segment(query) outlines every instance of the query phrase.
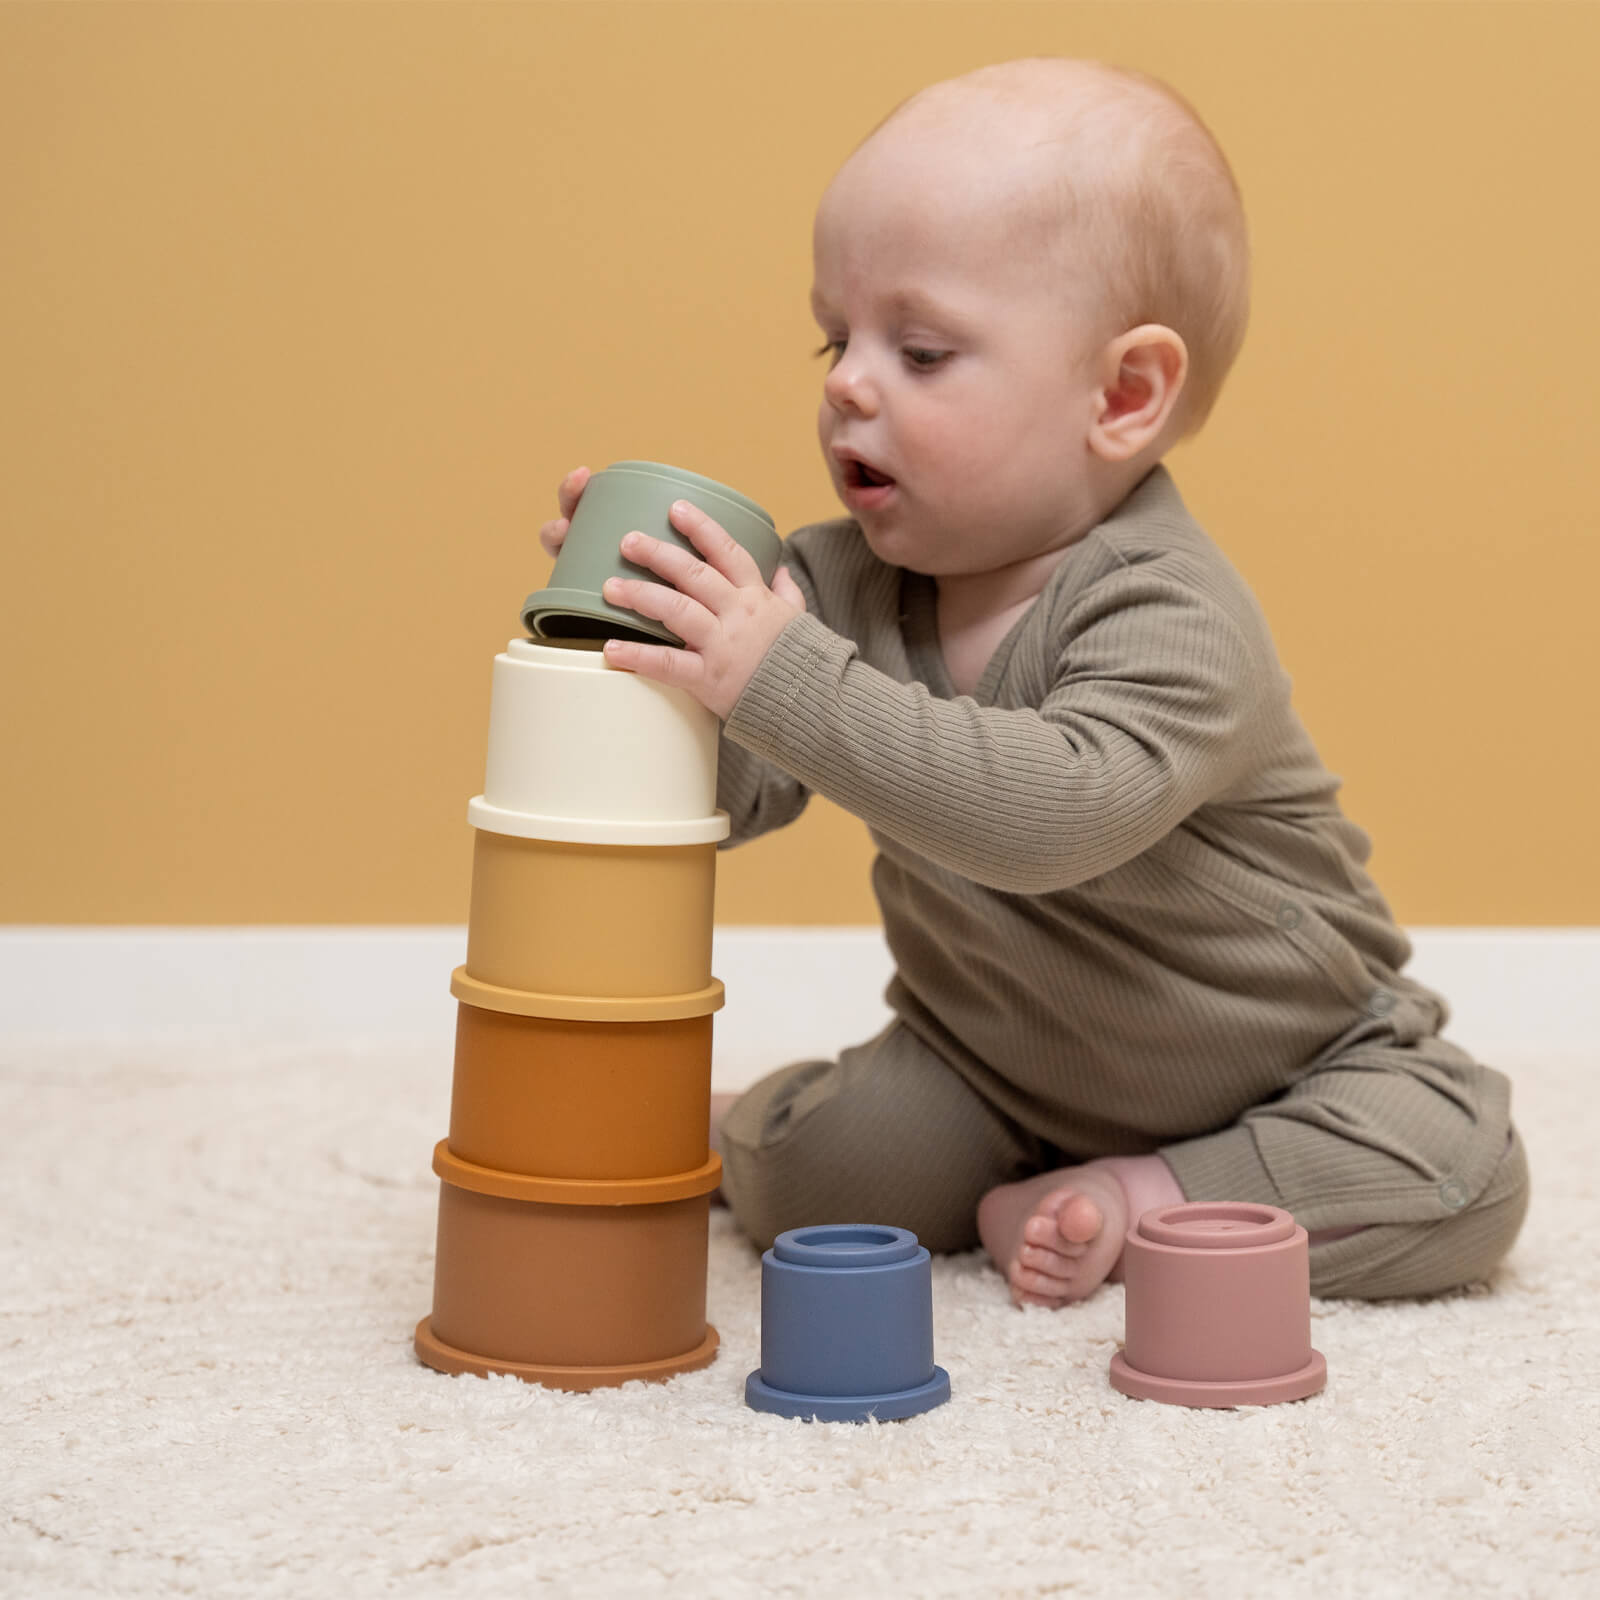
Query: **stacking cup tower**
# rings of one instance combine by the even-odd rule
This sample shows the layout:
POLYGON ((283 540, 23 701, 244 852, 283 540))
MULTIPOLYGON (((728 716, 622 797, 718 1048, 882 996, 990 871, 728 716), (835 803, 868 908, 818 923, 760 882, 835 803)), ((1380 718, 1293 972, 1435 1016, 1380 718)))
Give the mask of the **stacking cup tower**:
MULTIPOLYGON (((450 978, 458 1010, 449 1132, 432 1157, 440 1188, 433 1308, 414 1334, 419 1359, 442 1372, 502 1373, 572 1391, 671 1376, 714 1360, 719 1338, 705 1311, 709 1203, 722 1167, 708 1140, 713 1016, 724 996, 711 968, 716 843, 729 833, 728 815, 715 809, 718 720, 686 693, 606 665, 602 637, 545 637, 513 641, 495 658, 484 792, 468 804, 475 846, 466 961, 450 978)), ((643 463, 662 479, 660 515, 693 476, 643 463)), ((635 505, 608 537, 657 524, 635 505)))

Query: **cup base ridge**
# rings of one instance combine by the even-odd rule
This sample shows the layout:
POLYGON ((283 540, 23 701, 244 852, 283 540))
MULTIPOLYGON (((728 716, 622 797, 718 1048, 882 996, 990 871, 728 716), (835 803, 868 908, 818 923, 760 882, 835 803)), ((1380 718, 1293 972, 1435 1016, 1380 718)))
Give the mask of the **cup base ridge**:
POLYGON ((1305 1399, 1323 1390, 1327 1374, 1325 1357, 1313 1349, 1310 1360, 1301 1368, 1288 1374, 1262 1378, 1219 1381, 1167 1378, 1139 1371, 1127 1362, 1121 1350, 1110 1361, 1110 1380, 1113 1387, 1128 1397, 1203 1408, 1223 1408, 1250 1405, 1263 1405, 1305 1399))
POLYGON ((470 976, 464 963, 451 973, 450 992, 457 1000, 485 1009, 510 1014, 571 1021, 654 1022, 677 1020, 705 1015, 721 1009, 725 998, 724 985, 716 978, 703 990, 657 996, 586 996, 550 994, 487 983, 470 976))
POLYGON ((481 795, 469 800, 467 818, 469 825, 482 832, 549 843, 585 844, 616 847, 678 847, 720 842, 731 834, 729 813, 716 809, 710 816, 691 818, 623 818, 557 815, 516 810, 494 804, 481 795))
POLYGON ((944 1368, 935 1365, 933 1376, 927 1382, 896 1393, 860 1396, 819 1396, 798 1394, 773 1387, 763 1381, 758 1368, 746 1380, 745 1399, 749 1408, 790 1418, 825 1421, 902 1420, 937 1407, 950 1398, 950 1379, 944 1368))
POLYGON ((561 1366, 539 1365, 478 1356, 445 1343, 432 1332, 431 1316, 421 1319, 414 1334, 414 1351, 423 1364, 450 1375, 470 1374, 478 1376, 507 1375, 547 1387, 579 1392, 601 1387, 615 1387, 634 1380, 659 1381, 709 1365, 717 1355, 720 1341, 717 1329, 708 1322, 704 1339, 690 1351, 648 1362, 606 1366, 561 1366))

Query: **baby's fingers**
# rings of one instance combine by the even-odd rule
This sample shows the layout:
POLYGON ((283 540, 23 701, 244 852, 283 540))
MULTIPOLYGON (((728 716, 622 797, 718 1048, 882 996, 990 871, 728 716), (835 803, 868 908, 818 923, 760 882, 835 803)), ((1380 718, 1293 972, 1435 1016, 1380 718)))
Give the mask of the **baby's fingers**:
POLYGON ((546 554, 553 558, 558 555, 570 525, 569 518, 559 518, 544 523, 539 530, 540 543, 546 554))
POLYGON ((562 481, 558 489, 558 497, 562 518, 570 520, 591 474, 587 466, 581 466, 572 470, 562 481))
POLYGON ((771 586, 774 593, 781 599, 803 613, 806 609, 805 596, 787 568, 780 565, 777 569, 771 586))
POLYGON ((563 544, 579 499, 591 475, 588 467, 580 466, 567 474, 558 487, 558 500, 562 516, 544 523, 539 530, 540 543, 545 552, 553 558, 557 556, 563 544))

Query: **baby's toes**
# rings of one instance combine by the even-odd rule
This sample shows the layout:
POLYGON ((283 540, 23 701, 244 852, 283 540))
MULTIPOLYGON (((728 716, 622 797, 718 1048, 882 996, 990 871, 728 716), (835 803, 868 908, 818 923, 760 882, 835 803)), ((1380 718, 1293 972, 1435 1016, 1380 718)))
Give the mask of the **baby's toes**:
POLYGON ((1012 1290, 1012 1303, 1019 1308, 1027 1306, 1036 1306, 1051 1310, 1060 1310, 1069 1302, 1070 1296, 1062 1292, 1055 1292, 1048 1294, 1023 1293, 1012 1290))
POLYGON ((1064 1201, 1055 1216, 1054 1224, 1064 1242, 1086 1244, 1098 1236, 1104 1224, 1104 1216, 1099 1206, 1087 1195, 1077 1194, 1064 1201))
POLYGON ((1024 1247, 1031 1246, 1048 1250, 1061 1254, 1078 1255, 1086 1248, 1086 1244, 1064 1238, 1054 1211, 1048 1213, 1041 1211, 1029 1217, 1024 1224, 1022 1238, 1024 1247))
POLYGON ((1057 1305, 1064 1301, 1068 1284, 1065 1278, 1049 1274, 1023 1266, 1020 1261, 1012 1266, 1007 1278, 1015 1304, 1036 1304, 1057 1305))
POLYGON ((1017 1256, 1017 1265, 1050 1275, 1064 1277, 1070 1276, 1090 1246, 1065 1242, 1058 1237, 1048 1245, 1020 1244, 1017 1256))
POLYGON ((1019 1250, 1016 1266, 1020 1269, 1052 1278, 1064 1279, 1070 1276, 1074 1261, 1062 1252, 1025 1244, 1019 1250))

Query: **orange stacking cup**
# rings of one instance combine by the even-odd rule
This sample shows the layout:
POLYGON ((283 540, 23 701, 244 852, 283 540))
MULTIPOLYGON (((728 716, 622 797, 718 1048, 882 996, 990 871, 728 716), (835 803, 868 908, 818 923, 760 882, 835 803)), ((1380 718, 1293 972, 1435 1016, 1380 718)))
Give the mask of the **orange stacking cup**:
POLYGON ((705 1319, 709 1199, 721 1176, 716 1154, 696 1169, 661 1178, 604 1181, 556 1180, 508 1174, 459 1160, 442 1140, 435 1150, 434 1169, 441 1179, 433 1311, 416 1328, 415 1351, 423 1362, 445 1372, 505 1373, 556 1388, 584 1390, 642 1379, 661 1379, 706 1365, 715 1357, 719 1337, 705 1319))
POLYGON ((703 990, 710 981, 716 844, 599 843, 516 836, 479 829, 475 838, 466 971, 476 980, 507 989, 566 996, 651 996, 703 990))
POLYGON ((461 1003, 458 1016, 448 1149, 462 1161, 501 1171, 553 1178, 637 1178, 665 1176, 701 1166, 707 1160, 712 1040, 712 1014, 654 1020, 581 1020, 520 1015, 461 1003))

